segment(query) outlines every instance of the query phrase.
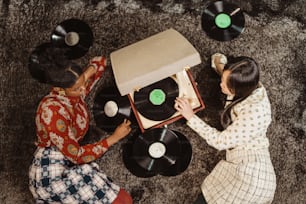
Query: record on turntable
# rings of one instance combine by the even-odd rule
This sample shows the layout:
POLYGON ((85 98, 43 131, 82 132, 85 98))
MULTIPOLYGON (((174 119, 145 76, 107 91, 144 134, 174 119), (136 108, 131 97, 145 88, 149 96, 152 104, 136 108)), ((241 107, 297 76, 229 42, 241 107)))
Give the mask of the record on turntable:
POLYGON ((59 47, 66 48, 67 50, 66 55, 68 59, 76 59, 81 57, 85 55, 86 54, 93 43, 93 34, 91 29, 88 24, 81 20, 77 19, 68 19, 58 24, 52 33, 51 37, 51 41, 54 45, 59 47))
POLYGON ((170 77, 167 78, 152 84, 139 90, 134 93, 134 102, 137 109, 142 115, 151 120, 157 121, 161 121, 167 119, 177 112, 174 108, 175 99, 179 96, 179 91, 177 83, 170 77))
POLYGON ((174 109, 175 97, 185 97, 192 101, 192 109, 196 112, 205 108, 195 82, 189 70, 193 66, 197 65, 201 63, 200 55, 190 42, 181 34, 173 29, 169 29, 115 51, 110 54, 111 62, 116 84, 121 95, 127 95, 130 101, 131 106, 142 133, 149 129, 160 128, 182 118, 182 115, 174 109))
POLYGON ((244 28, 245 21, 243 13, 241 9, 237 5, 223 1, 214 1, 209 4, 204 10, 201 21, 202 25, 202 28, 209 37, 216 40, 221 41, 228 41, 233 39, 239 36, 243 32, 244 28))
POLYGON ((129 119, 132 123, 135 123, 135 119, 128 99, 126 96, 121 96, 116 87, 105 87, 98 92, 94 100, 93 111, 94 119, 98 127, 108 132, 113 132, 119 124, 120 125, 125 119, 129 119))

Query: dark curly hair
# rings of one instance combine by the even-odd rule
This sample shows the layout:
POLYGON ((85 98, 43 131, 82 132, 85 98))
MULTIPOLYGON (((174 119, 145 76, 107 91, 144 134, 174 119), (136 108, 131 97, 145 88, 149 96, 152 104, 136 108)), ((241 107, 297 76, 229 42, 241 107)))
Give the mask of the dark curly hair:
POLYGON ((82 73, 82 69, 78 65, 67 59, 66 54, 65 56, 66 50, 63 48, 59 48, 54 46, 50 43, 43 43, 34 49, 29 58, 29 63, 28 65, 29 71, 32 77, 42 83, 46 83, 54 86, 64 88, 68 88, 75 84, 75 83, 78 78, 75 73, 79 75, 82 73))
POLYGON ((224 67, 224 71, 229 69, 230 73, 227 83, 229 90, 235 94, 234 98, 231 104, 226 107, 221 115, 221 125, 225 128, 232 123, 232 120, 230 114, 231 111, 234 106, 248 97, 258 86, 260 74, 259 73, 259 67, 255 60, 249 57, 242 56, 234 59, 224 67))

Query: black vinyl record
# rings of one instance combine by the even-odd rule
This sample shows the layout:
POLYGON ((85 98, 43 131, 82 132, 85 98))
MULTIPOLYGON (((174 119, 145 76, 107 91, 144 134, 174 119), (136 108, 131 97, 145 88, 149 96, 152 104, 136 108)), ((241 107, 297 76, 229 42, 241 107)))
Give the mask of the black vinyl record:
POLYGON ((176 162, 178 152, 180 152, 180 148, 177 135, 172 131, 168 129, 164 128, 156 128, 147 131, 137 137, 133 145, 133 152, 132 154, 134 159, 138 165, 147 171, 155 173, 163 172, 164 171, 171 166, 176 162))
POLYGON ((143 168, 138 164, 134 158, 133 153, 133 147, 136 139, 138 138, 139 134, 140 133, 136 133, 131 137, 130 137, 128 141, 123 145, 123 154, 122 152, 123 158, 123 162, 126 168, 134 175, 138 177, 146 178, 155 176, 158 173, 151 171, 149 171, 143 168))
POLYGON ((204 11, 202 15, 202 28, 210 38, 220 41, 228 41, 233 39, 239 36, 243 32, 244 28, 245 21, 243 13, 241 9, 237 5, 230 3, 222 1, 214 1, 207 6, 204 11))
POLYGON ((99 91, 96 96, 94 100, 93 111, 94 119, 97 126, 105 131, 109 132, 113 132, 119 124, 120 125, 125 119, 129 119, 133 124, 135 120, 130 104, 129 100, 128 100, 127 96, 121 96, 117 88, 115 87, 106 87, 99 91))
POLYGON ((77 19, 69 19, 62 22, 58 25, 56 27, 53 32, 51 36, 51 41, 54 45, 59 47, 66 48, 67 50, 66 55, 68 59, 75 59, 79 58, 83 56, 87 53, 93 42, 93 35, 92 31, 88 25, 88 24, 81 20, 77 19))
POLYGON ((177 131, 173 131, 178 137, 178 141, 181 151, 178 153, 177 158, 175 164, 172 165, 164 171, 160 172, 161 175, 166 176, 174 176, 178 175, 183 172, 187 169, 190 163, 192 156, 192 147, 188 139, 181 133, 177 131))
POLYGON ((171 78, 169 77, 150 85, 145 87, 134 93, 134 101, 137 111, 145 117, 151 120, 157 121, 161 121, 170 118, 176 111, 174 107, 176 97, 178 97, 179 93, 178 84, 171 78))

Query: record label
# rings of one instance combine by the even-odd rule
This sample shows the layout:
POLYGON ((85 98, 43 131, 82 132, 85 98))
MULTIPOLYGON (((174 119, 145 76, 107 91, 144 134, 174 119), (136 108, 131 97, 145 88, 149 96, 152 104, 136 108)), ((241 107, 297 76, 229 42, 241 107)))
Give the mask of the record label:
POLYGON ((231 24, 231 19, 229 15, 222 13, 220 14, 218 14, 215 19, 215 24, 220 28, 224 28, 222 29, 229 27, 231 24))
POLYGON ((156 159, 156 158, 160 158, 165 155, 166 151, 166 147, 163 143, 159 142, 154 142, 156 143, 152 143, 149 147, 148 151, 150 156, 156 159))
POLYGON ((155 89, 151 91, 149 97, 149 101, 154 105, 160 105, 164 103, 166 99, 166 95, 163 91, 162 89, 155 89))
POLYGON ((77 34, 79 33, 73 32, 69 32, 65 37, 65 43, 69 46, 74 46, 78 44, 80 39, 79 35, 77 34))
POLYGON ((115 101, 109 100, 111 101, 107 101, 104 107, 104 111, 106 115, 106 116, 110 117, 114 117, 117 113, 119 108, 118 107, 117 103, 115 101))
POLYGON ((241 9, 237 5, 230 3, 222 1, 214 1, 207 6, 204 10, 202 17, 202 28, 209 37, 216 40, 221 41, 228 41, 233 39, 239 36, 243 32, 244 28, 245 21, 243 13, 241 9))
POLYGON ((88 24, 81 20, 77 19, 69 19, 62 22, 58 25, 56 27, 53 32, 51 36, 51 41, 54 45, 59 47, 66 48, 67 50, 66 55, 68 59, 76 59, 81 57, 85 55, 86 54, 93 43, 93 34, 91 29, 88 24))

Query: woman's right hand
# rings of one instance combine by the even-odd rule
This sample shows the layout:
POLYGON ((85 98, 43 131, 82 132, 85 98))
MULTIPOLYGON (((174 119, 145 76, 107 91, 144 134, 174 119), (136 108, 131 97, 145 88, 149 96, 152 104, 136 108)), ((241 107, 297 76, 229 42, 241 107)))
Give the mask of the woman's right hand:
POLYGON ((126 136, 128 135, 131 130, 130 124, 132 123, 129 120, 125 119, 124 119, 123 123, 120 124, 115 130, 113 134, 114 135, 115 135, 120 139, 121 139, 126 136))
POLYGON ((85 78, 87 80, 95 74, 99 68, 101 66, 105 67, 106 65, 106 58, 102 56, 95 56, 97 57, 93 57, 89 62, 89 64, 84 72, 85 78))
POLYGON ((187 98, 181 97, 182 98, 178 98, 180 97, 176 98, 174 108, 187 120, 191 119, 193 117, 194 113, 192 108, 187 98))
POLYGON ((125 137, 130 133, 131 129, 130 124, 131 126, 131 122, 129 121, 130 120, 124 119, 123 123, 122 123, 117 127, 112 135, 107 138, 107 142, 109 146, 110 146, 116 143, 120 140, 125 137))
POLYGON ((100 65, 101 66, 106 67, 107 63, 107 59, 105 57, 101 56, 96 56, 92 58, 89 63, 90 65, 95 66, 96 69, 98 69, 100 65))

